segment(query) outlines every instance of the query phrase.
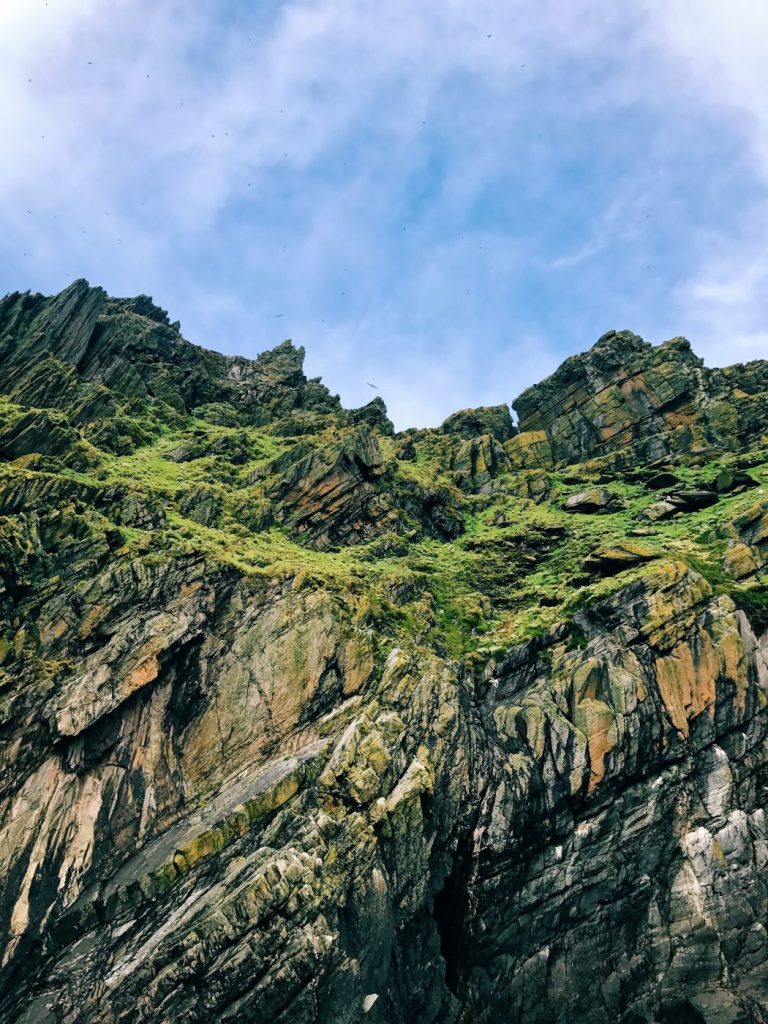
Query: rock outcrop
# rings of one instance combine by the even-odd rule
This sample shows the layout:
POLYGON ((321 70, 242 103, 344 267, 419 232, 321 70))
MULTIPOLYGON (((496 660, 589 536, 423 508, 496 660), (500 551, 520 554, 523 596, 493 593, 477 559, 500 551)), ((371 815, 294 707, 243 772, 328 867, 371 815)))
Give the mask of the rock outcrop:
POLYGON ((565 512, 583 514, 603 514, 618 510, 622 507, 622 503, 612 491, 603 487, 595 487, 569 496, 563 505, 565 512))
POLYGON ((227 1021, 260 1024, 673 1024, 762 1024, 768 1017, 768 446, 765 435, 766 364, 707 371, 680 339, 654 349, 632 335, 609 335, 518 401, 521 433, 515 434, 506 406, 457 413, 440 428, 394 435, 381 400, 351 412, 302 371, 302 351, 287 343, 249 362, 196 349, 147 297, 119 301, 80 281, 56 298, 15 294, 0 307, 0 1024, 96 1024, 227 1021))
POLYGON ((305 379, 302 369, 304 352, 287 341, 254 360, 223 356, 197 347, 182 339, 177 325, 170 325, 167 314, 144 296, 130 300, 111 300, 101 288, 91 288, 85 280, 78 280, 53 300, 29 293, 8 295, 0 304, 0 353, 4 368, 2 390, 24 403, 33 405, 52 376, 70 381, 70 388, 55 396, 59 405, 88 383, 107 387, 119 401, 156 399, 183 413, 197 408, 204 416, 209 407, 227 403, 253 423, 264 423, 295 410, 326 412, 340 410, 339 400, 317 381, 305 379), (45 374, 41 377, 39 362, 44 361, 45 374), (76 370, 75 376, 67 375, 69 368, 76 370))
POLYGON ((458 411, 447 418, 442 425, 442 430, 447 433, 456 435, 464 440, 471 440, 481 435, 488 434, 497 441, 502 443, 512 438, 517 432, 510 413, 509 407, 504 405, 489 407, 483 407, 458 411))
POLYGON ((694 453, 715 445, 722 449, 737 449, 765 432, 764 412, 768 398, 768 362, 762 361, 724 371, 706 369, 685 338, 676 338, 654 348, 630 332, 613 332, 604 335, 589 352, 569 358, 550 378, 526 391, 513 404, 519 418, 520 436, 513 441, 518 452, 534 446, 546 446, 548 456, 556 463, 573 463, 600 456, 621 454, 627 462, 651 462, 684 453, 694 453))

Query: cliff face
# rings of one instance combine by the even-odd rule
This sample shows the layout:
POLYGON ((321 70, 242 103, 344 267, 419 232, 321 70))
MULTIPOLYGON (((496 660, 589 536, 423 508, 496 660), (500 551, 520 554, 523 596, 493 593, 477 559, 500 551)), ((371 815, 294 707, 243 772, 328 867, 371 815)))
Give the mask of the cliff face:
POLYGON ((610 334, 518 399, 519 433, 504 407, 457 412, 439 429, 394 434, 381 401, 350 411, 302 371, 303 352, 286 343, 250 362, 198 350, 147 297, 117 301, 79 281, 56 298, 13 294, 0 309, 0 1022, 441 1022, 507 1024, 757 1023, 768 1019, 768 590, 768 363, 708 371, 680 338, 653 349, 631 334, 610 334))
POLYGON ((722 370, 707 370, 684 338, 676 338, 654 348, 629 331, 606 333, 587 354, 570 357, 549 379, 525 391, 516 402, 521 432, 514 450, 524 452, 529 445, 543 442, 548 458, 555 463, 572 463, 610 454, 644 463, 678 454, 719 449, 742 449, 766 432, 764 400, 768 391, 768 365, 764 361, 722 370))

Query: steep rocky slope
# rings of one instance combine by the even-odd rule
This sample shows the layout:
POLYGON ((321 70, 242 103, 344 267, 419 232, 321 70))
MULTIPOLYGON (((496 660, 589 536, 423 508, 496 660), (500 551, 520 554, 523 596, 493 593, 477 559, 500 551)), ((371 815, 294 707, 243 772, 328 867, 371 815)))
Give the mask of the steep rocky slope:
POLYGON ((756 1024, 768 1020, 768 362, 710 371, 680 338, 655 348, 630 333, 610 334, 516 401, 517 427, 505 406, 461 411, 438 429, 394 433, 381 399, 352 411, 302 371, 303 352, 287 342, 251 361, 199 350, 146 297, 119 301, 79 280, 57 297, 11 294, 0 306, 0 1022, 149 1022, 572 1024, 756 1024))

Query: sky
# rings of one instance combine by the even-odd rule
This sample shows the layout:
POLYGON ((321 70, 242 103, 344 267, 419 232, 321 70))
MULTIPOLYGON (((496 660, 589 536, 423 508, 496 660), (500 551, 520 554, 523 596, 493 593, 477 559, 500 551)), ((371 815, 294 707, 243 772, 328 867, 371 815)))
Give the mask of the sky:
POLYGON ((654 344, 682 333, 710 366, 768 356, 768 5, 749 0, 293 0, 3 0, 0 4, 0 293, 29 289, 52 295, 80 276, 116 295, 149 294, 181 324, 185 338, 212 349, 252 356, 289 338, 306 348, 306 372, 323 380, 350 408, 382 395, 398 428, 434 425, 458 408, 507 402, 610 329, 632 329, 654 344))

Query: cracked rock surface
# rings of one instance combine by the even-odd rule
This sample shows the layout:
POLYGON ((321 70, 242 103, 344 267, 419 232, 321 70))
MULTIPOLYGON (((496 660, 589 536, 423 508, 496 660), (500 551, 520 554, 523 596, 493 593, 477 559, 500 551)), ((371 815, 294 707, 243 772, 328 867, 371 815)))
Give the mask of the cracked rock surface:
POLYGON ((119 300, 78 281, 59 296, 11 295, 0 302, 0 1023, 6 1024, 140 1024, 223 1021, 262 1024, 763 1024, 768 1018, 768 442, 768 363, 707 371, 682 338, 654 348, 628 332, 611 333, 518 399, 519 431, 505 406, 458 412, 440 427, 394 434, 381 399, 352 411, 302 371, 303 351, 287 342, 251 361, 199 350, 146 296, 119 300))

